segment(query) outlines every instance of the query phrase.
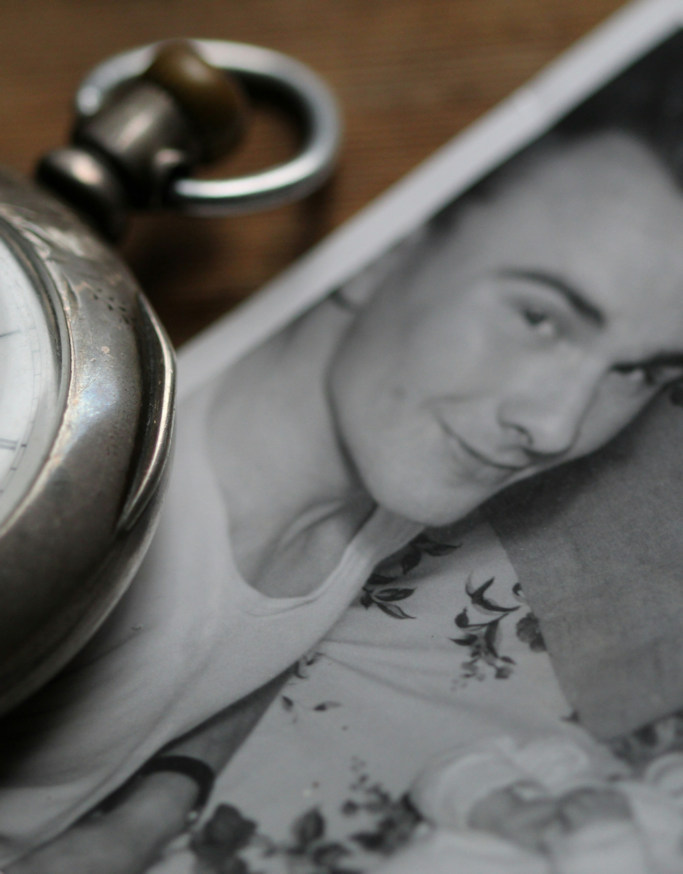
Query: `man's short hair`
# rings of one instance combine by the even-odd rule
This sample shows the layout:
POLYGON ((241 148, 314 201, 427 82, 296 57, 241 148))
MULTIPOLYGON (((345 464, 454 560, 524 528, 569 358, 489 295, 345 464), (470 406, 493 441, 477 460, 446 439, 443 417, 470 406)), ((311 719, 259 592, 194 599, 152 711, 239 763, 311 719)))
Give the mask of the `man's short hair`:
POLYGON ((434 215, 428 225, 437 242, 440 235, 450 233, 461 212, 474 200, 487 200, 509 179, 515 177, 519 165, 532 163, 534 157, 576 140, 616 131, 632 135, 650 151, 676 184, 683 189, 683 32, 679 32, 638 61, 568 114, 546 134, 490 173, 434 215))

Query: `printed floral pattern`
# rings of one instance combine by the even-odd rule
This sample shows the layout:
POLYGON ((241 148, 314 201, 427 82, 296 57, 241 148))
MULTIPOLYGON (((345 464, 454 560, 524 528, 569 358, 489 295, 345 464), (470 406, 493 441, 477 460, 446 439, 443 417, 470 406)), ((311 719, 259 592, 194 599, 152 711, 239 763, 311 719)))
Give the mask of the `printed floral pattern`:
POLYGON ((293 874, 363 874, 350 860, 354 853, 353 844, 378 857, 389 856, 407 843, 421 820, 406 798, 394 798, 379 783, 371 781, 361 760, 356 758, 352 764, 354 776, 350 789, 351 795, 341 804, 341 812, 350 819, 363 812, 372 816, 373 827, 351 833, 347 843, 328 838, 326 818, 318 807, 312 807, 294 820, 287 840, 278 842, 258 830, 257 824, 232 805, 220 803, 209 820, 190 842, 195 857, 194 874, 259 874, 243 853, 248 847, 256 851, 263 861, 277 860, 280 870, 293 874))
MULTIPOLYGON (((208 820, 193 836, 190 843, 195 874, 352 874, 361 874, 404 845, 411 837, 421 820, 404 794, 390 792, 369 774, 366 762, 355 756, 350 763, 351 779, 340 795, 337 812, 318 803, 294 812, 284 838, 274 839, 256 819, 256 811, 219 803, 208 820)), ((453 645, 456 674, 450 688, 456 693, 471 681, 511 678, 517 664, 507 648, 517 640, 537 654, 546 651, 538 622, 526 606, 519 582, 473 571, 454 591, 457 605, 451 613, 425 627, 425 633, 433 634, 434 627, 442 627, 443 641, 453 645), (449 621, 457 631, 449 636, 449 621)), ((431 571, 463 547, 459 539, 423 533, 401 551, 377 567, 363 587, 356 604, 359 621, 366 610, 399 628, 398 620, 411 620, 410 628, 420 617, 418 589, 431 578, 431 571)), ((324 642, 300 659, 286 687, 279 696, 279 707, 290 725, 314 719, 326 719, 324 715, 345 705, 333 696, 316 698, 301 692, 316 686, 299 686, 311 677, 320 663, 330 663, 324 642)))
MULTIPOLYGON (((494 679, 506 679, 512 675, 516 663, 514 659, 502 653, 500 647, 502 624, 525 605, 519 582, 513 586, 512 593, 519 603, 508 606, 500 605, 487 594, 495 582, 494 576, 475 586, 470 575, 466 583, 465 590, 469 598, 472 611, 478 614, 478 621, 473 621, 466 606, 455 617, 454 624, 466 634, 451 639, 455 645, 469 649, 469 658, 461 663, 461 673, 454 683, 454 688, 461 687, 473 679, 481 681, 492 675, 494 679)), ((515 630, 517 639, 527 644, 533 652, 545 652, 545 646, 536 617, 530 611, 516 622, 515 630)))
POLYGON ((416 538, 395 556, 381 564, 364 585, 359 602, 365 608, 376 606, 385 614, 395 619, 415 618, 406 612, 397 602, 407 599, 414 593, 416 587, 396 585, 395 584, 420 565, 425 555, 437 557, 449 555, 459 548, 461 544, 445 544, 424 533, 416 538))
POLYGON ((637 730, 610 741, 609 745, 612 752, 637 770, 645 766, 658 756, 674 752, 679 753, 683 752, 683 710, 651 723, 637 730))
POLYGON ((516 623, 516 634, 519 640, 527 644, 533 652, 546 652, 546 647, 538 619, 531 611, 530 611, 516 623))
MULTIPOLYGON (((497 603, 489 591, 495 584, 495 577, 490 577, 480 584, 474 584, 472 573, 466 581, 465 591, 470 603, 455 616, 453 624, 465 634, 449 639, 457 646, 468 650, 468 658, 461 662, 459 675, 453 680, 453 689, 462 688, 472 680, 483 681, 489 676, 498 680, 510 678, 515 668, 515 660, 500 650, 503 625, 510 626, 510 617, 524 608, 525 604, 520 582, 515 583, 510 590, 517 603, 507 606, 497 603), (474 620, 471 613, 477 614, 474 620)), ((392 619, 415 619, 413 615, 396 602, 408 600, 415 592, 419 582, 411 577, 411 573, 420 566, 426 555, 435 558, 449 556, 461 547, 462 543, 444 543, 423 532, 402 550, 381 564, 364 585, 358 603, 366 609, 376 607, 392 619)), ((514 628, 517 639, 528 645, 532 652, 547 652, 537 617, 527 609, 526 613, 516 621, 514 628)), ((318 650, 301 658, 295 669, 295 676, 301 679, 307 678, 310 669, 323 654, 318 650)), ((297 702, 284 694, 281 699, 282 706, 296 718, 297 702)), ((315 709, 324 710, 338 705, 337 701, 322 702, 315 709)))
MULTIPOLYGON (((466 632, 463 636, 451 639, 453 643, 469 650, 469 658, 461 664, 462 673, 455 686, 464 684, 471 679, 482 680, 491 672, 496 679, 505 679, 511 675, 515 663, 512 658, 500 652, 499 642, 503 620, 520 609, 520 603, 510 606, 502 606, 487 596, 487 592, 495 582, 495 578, 490 578, 478 586, 474 585, 470 575, 466 583, 465 589, 474 610, 483 618, 479 621, 472 621, 466 607, 456 615, 454 622, 457 627, 466 632)), ((515 586, 516 594, 519 593, 519 587, 515 586)))

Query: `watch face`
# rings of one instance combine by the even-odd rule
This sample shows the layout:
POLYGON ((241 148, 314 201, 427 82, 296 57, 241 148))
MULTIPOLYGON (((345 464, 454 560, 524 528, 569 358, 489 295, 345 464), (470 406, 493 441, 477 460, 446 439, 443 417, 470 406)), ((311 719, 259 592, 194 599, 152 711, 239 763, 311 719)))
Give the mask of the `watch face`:
POLYGON ((57 424, 59 379, 58 342, 48 298, 32 270, 26 267, 12 244, 0 236, 0 523, 1 525, 34 480, 48 449, 57 424))

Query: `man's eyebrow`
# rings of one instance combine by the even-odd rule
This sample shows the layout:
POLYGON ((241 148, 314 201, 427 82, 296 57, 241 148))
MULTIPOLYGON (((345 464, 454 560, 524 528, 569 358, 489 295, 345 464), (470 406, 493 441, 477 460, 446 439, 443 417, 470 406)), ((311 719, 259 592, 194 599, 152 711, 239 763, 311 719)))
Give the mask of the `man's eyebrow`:
POLYGON ((557 274, 541 270, 517 268, 505 268, 499 272, 500 277, 530 282, 548 287, 559 293, 574 310, 580 315, 598 327, 604 326, 606 322, 606 317, 604 312, 584 295, 585 294, 557 274))

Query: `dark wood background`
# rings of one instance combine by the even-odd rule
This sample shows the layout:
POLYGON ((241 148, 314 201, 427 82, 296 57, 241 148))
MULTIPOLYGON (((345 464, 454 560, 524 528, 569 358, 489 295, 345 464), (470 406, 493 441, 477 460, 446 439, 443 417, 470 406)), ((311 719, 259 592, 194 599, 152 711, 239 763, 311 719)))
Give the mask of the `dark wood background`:
MULTIPOLYGON (((333 181, 305 202, 246 217, 202 220, 171 215, 136 218, 122 249, 178 345, 265 282, 455 134, 520 85, 575 40, 618 8, 619 0, 165 0, 0 0, 0 162, 29 174, 40 153, 64 143, 71 120, 71 95, 85 71, 111 54, 156 39, 185 36, 252 42, 289 53, 316 69, 335 90, 345 117, 345 136, 340 164, 333 181)), ((241 150, 221 170, 233 173, 259 168, 289 156, 296 139, 277 114, 255 114, 241 150)))

